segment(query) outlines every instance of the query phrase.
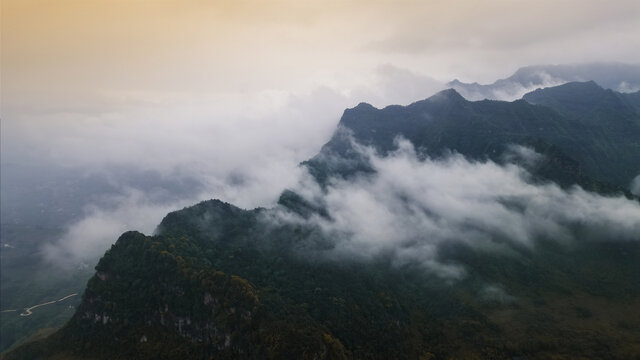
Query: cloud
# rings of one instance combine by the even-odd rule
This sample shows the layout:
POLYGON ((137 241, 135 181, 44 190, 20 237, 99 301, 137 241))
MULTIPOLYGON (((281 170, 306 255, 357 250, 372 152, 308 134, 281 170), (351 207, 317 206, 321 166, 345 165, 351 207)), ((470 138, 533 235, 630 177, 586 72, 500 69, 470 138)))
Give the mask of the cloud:
MULTIPOLYGON (((440 83, 456 76, 481 81, 508 75, 519 66, 536 63, 600 60, 637 61, 637 1, 623 1, 604 5, 598 1, 560 3, 546 1, 533 8, 526 2, 493 1, 478 3, 442 1, 397 3, 362 1, 340 3, 284 1, 268 5, 251 2, 205 4, 196 2, 81 3, 69 0, 55 6, 48 2, 7 1, 2 13, 3 43, 1 149, 2 164, 21 163, 104 173, 120 190, 131 186, 139 195, 123 190, 112 195, 116 204, 121 197, 130 198, 133 206, 155 218, 154 206, 164 209, 177 201, 160 201, 143 186, 132 186, 112 170, 118 167, 134 173, 153 173, 193 181, 198 187, 198 195, 175 192, 193 201, 216 197, 243 207, 272 205, 282 189, 293 186, 300 178, 298 163, 314 155, 330 136, 343 109, 363 101, 380 107, 394 103, 405 104, 427 97, 440 88, 440 83)), ((112 224, 115 241, 125 219, 132 228, 146 228, 146 217, 140 215, 140 225, 87 198, 77 200, 98 208, 87 213, 100 229, 112 224)), ((94 231, 80 221, 73 230, 81 238, 79 230, 94 231)), ((44 169, 34 177, 48 177, 44 169)), ((518 88, 503 97, 524 91, 518 88)))
POLYGON ((102 206, 88 205, 86 209, 86 215, 80 220, 69 225, 63 235, 55 242, 43 244, 41 251, 45 261, 61 267, 72 267, 82 263, 93 263, 104 253, 120 234, 128 230, 136 229, 147 234, 151 234, 159 222, 168 212, 190 204, 191 199, 162 203, 151 202, 149 195, 135 189, 125 189, 122 195, 108 197, 108 205, 102 204, 102 206))
POLYGON ((624 81, 619 84, 619 86, 615 90, 622 93, 631 93, 635 92, 640 91, 640 86, 634 86, 624 81))
MULTIPOLYGON (((309 90, 287 91, 274 89, 251 92, 227 92, 204 93, 195 92, 101 91, 89 92, 73 103, 59 102, 49 99, 29 108, 9 108, 2 122, 2 164, 30 163, 35 165, 82 169, 86 172, 113 173, 113 168, 125 168, 132 173, 150 171, 159 175, 192 179, 207 188, 209 197, 216 197, 243 207, 266 206, 275 201, 281 190, 294 184, 299 175, 298 164, 314 155, 331 135, 344 108, 361 101, 383 104, 394 102, 408 102, 429 96, 442 85, 435 80, 390 65, 374 69, 366 82, 359 83, 344 93, 332 87, 321 85, 309 90)), ((121 173, 108 176, 123 186, 127 181, 121 173)))
MULTIPOLYGON (((416 96, 423 91, 428 92, 434 81, 401 69, 388 67, 374 72, 371 79, 378 84, 374 87, 363 85, 347 96, 323 85, 308 92, 265 91, 252 94, 229 93, 221 94, 199 94, 130 92, 104 94, 93 104, 89 101, 78 108, 59 108, 53 105, 40 111, 21 113, 3 124, 8 131, 3 132, 3 163, 30 163, 33 168, 29 176, 38 175, 38 167, 66 178, 93 176, 89 180, 75 184, 77 193, 93 193, 90 197, 77 199, 76 203, 84 203, 84 215, 72 222, 58 224, 66 228, 66 233, 60 240, 45 246, 44 253, 47 260, 74 261, 93 261, 113 243, 121 232, 134 229, 147 232, 160 222, 163 214, 206 199, 217 198, 244 208, 274 205, 283 189, 294 186, 303 172, 298 164, 316 154, 338 123, 338 114, 357 98, 385 102, 392 96, 398 99, 405 95, 385 90, 388 84, 407 81, 416 85, 407 91, 416 96), (84 190, 95 183, 109 184, 108 191, 84 190)), ((65 180, 51 184, 52 188, 65 186, 65 180)), ((28 198, 37 204, 43 200, 28 198)), ((13 184, 3 184, 4 189, 13 184)))
POLYGON ((388 22, 398 24, 387 32, 367 43, 366 49, 374 53, 401 53, 416 58, 428 58, 437 63, 446 60, 467 74, 476 73, 475 80, 479 80, 479 64, 501 64, 497 69, 510 64, 521 65, 524 61, 530 63, 545 63, 607 60, 614 61, 635 61, 633 54, 637 54, 638 46, 616 52, 616 57, 589 48, 587 44, 595 42, 607 48, 622 40, 626 43, 638 29, 638 23, 634 16, 640 8, 637 2, 624 0, 605 8, 596 0, 583 1, 570 0, 561 2, 543 1, 532 7, 526 1, 487 1, 474 3, 433 1, 412 6, 387 9, 388 22))
MULTIPOLYGON (((503 87, 498 87, 490 91, 491 95, 492 96, 488 98, 506 101, 513 101, 521 98, 526 94, 540 88, 551 87, 561 85, 567 82, 566 80, 552 77, 552 76, 542 71, 537 74, 539 81, 535 83, 522 84, 517 82, 506 83, 503 87)), ((469 100, 482 100, 470 97, 469 100)))
POLYGON ((511 79, 499 80, 495 83, 491 85, 480 85, 476 83, 470 84, 462 84, 454 80, 450 85, 457 91, 467 99, 471 101, 477 101, 486 99, 508 101, 513 101, 521 98, 526 94, 540 88, 551 87, 561 85, 570 81, 574 81, 577 79, 566 79, 553 76, 544 71, 537 71, 529 75, 527 80, 518 79, 512 80, 511 79))
POLYGON ((528 147, 522 145, 516 144, 511 144, 507 146, 507 147, 505 152, 502 157, 505 162, 510 163, 520 163, 526 167, 524 168, 530 168, 536 165, 543 160, 544 156, 538 153, 534 150, 528 147))
POLYGON ((629 188, 630 188, 631 193, 636 195, 639 196, 640 196, 640 175, 637 175, 632 181, 629 188))
MULTIPOLYGON (((319 250, 318 255, 328 258, 369 260, 382 256, 388 257, 398 266, 410 264, 420 266, 444 278, 456 279, 465 276, 464 266, 441 260, 439 253, 440 245, 462 243, 482 251, 510 251, 524 248, 534 249, 538 239, 551 239, 562 242, 640 240, 640 204, 622 197, 606 197, 587 192, 576 186, 566 191, 554 184, 536 184, 529 182, 529 173, 514 164, 500 165, 490 161, 471 161, 458 154, 439 159, 425 158, 417 153, 409 141, 397 140, 398 149, 386 157, 378 157, 373 149, 357 146, 370 162, 376 173, 347 180, 335 178, 324 192, 307 180, 301 182, 297 191, 308 201, 326 209, 328 217, 314 216, 304 221, 321 229, 329 239, 335 239, 334 247, 329 250, 319 250)), ((530 158, 535 158, 530 149, 515 148, 530 158)), ((283 219, 292 221, 290 213, 283 219)))
POLYGON ((510 295, 504 290, 502 286, 498 285, 485 285, 481 290, 479 295, 481 300, 491 303, 508 304, 514 303, 516 300, 515 296, 510 295))
POLYGON ((385 64, 377 67, 373 73, 375 82, 367 86, 361 86, 352 91, 351 96, 355 101, 352 103, 367 102, 377 107, 383 107, 393 104, 401 104, 405 105, 409 103, 427 98, 440 91, 445 89, 444 83, 429 76, 419 74, 405 68, 401 68, 390 64, 385 64))

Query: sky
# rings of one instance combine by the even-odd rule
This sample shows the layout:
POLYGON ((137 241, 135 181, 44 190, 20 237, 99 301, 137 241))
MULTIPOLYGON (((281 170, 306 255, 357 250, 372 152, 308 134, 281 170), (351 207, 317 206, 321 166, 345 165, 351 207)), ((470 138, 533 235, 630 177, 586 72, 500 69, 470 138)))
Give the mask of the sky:
POLYGON ((116 166, 194 180, 203 186, 179 201, 160 201, 148 190, 114 178, 118 193, 107 208, 88 203, 84 210, 87 217, 69 228, 68 237, 84 237, 82 229, 91 229, 100 244, 115 239, 121 230, 133 227, 150 233, 166 212, 206 198, 220 198, 246 208, 273 205, 282 189, 296 185, 301 175, 297 164, 314 155, 332 134, 343 110, 364 101, 380 107, 390 104, 406 104, 431 96, 452 79, 489 83, 527 65, 611 61, 637 63, 640 58, 640 1, 544 0, 535 2, 514 0, 456 1, 320 1, 74 0, 1 0, 1 165, 24 163, 34 165, 45 164, 96 172, 116 166))
POLYGON ((532 64, 601 61, 639 62, 640 4, 636 1, 561 0, 536 2, 511 0, 467 1, 292 1, 64 0, 2 0, 2 119, 7 131, 2 140, 30 133, 32 142, 44 142, 36 127, 53 126, 78 131, 104 120, 111 127, 127 127, 123 123, 150 121, 152 108, 175 122, 201 118, 209 124, 228 123, 239 117, 260 117, 269 112, 277 113, 294 102, 307 102, 296 121, 311 123, 322 117, 325 136, 344 108, 365 100, 379 107, 392 103, 404 104, 430 96, 437 88, 437 83, 458 78, 465 81, 491 82, 514 72, 519 67, 532 64))

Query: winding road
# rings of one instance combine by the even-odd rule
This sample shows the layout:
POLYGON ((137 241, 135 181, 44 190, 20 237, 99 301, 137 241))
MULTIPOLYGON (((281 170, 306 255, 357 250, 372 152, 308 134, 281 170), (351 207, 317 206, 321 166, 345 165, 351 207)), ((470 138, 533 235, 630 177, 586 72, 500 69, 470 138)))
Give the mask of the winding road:
MULTIPOLYGON (((58 300, 55 300, 43 303, 26 308, 24 308, 25 311, 19 314, 19 315, 24 317, 32 315, 32 310, 39 307, 63 301, 69 298, 77 295, 77 293, 73 293, 73 294, 68 295, 58 300)), ((15 312, 18 310, 4 310, 0 312, 15 312)))

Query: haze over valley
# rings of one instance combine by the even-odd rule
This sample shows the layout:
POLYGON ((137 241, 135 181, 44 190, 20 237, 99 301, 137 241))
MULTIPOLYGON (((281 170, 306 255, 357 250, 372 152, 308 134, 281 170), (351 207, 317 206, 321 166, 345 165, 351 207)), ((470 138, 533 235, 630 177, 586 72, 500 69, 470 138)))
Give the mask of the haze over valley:
POLYGON ((606 6, 597 1, 525 2, 328 2, 107 2, 58 2, 2 0, 2 80, 0 218, 0 344, 3 358, 197 358, 364 358, 489 359, 600 358, 625 359, 640 356, 637 309, 640 304, 640 88, 639 4, 623 0, 606 6))

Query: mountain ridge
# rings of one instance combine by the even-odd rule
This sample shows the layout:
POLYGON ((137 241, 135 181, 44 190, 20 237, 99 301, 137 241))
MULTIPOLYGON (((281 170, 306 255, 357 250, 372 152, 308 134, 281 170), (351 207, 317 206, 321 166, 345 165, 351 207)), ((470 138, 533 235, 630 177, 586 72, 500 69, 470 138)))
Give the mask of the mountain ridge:
POLYGON ((640 64, 630 64, 610 62, 603 62, 599 63, 568 64, 558 65, 533 65, 520 68, 509 77, 497 80, 493 84, 465 83, 456 79, 446 84, 461 92, 465 97, 471 100, 493 99, 514 100, 535 89, 560 85, 569 82, 582 82, 591 80, 606 88, 622 92, 637 92, 640 88, 640 64))
MULTIPOLYGON (((586 119, 583 115, 567 116, 557 101, 540 106, 526 101, 536 94, 549 94, 560 88, 575 87, 569 100, 580 98, 586 90, 591 91, 595 85, 600 95, 613 96, 617 101, 623 98, 621 94, 605 90, 593 83, 571 83, 554 88, 538 90, 520 100, 509 102, 487 100, 479 101, 467 101, 454 89, 444 90, 427 99, 415 102, 406 106, 389 106, 379 109, 361 104, 344 112, 337 131, 316 157, 304 162, 316 178, 323 182, 327 175, 322 173, 328 165, 321 158, 341 157, 359 162, 358 169, 366 171, 367 166, 355 157, 348 136, 343 133, 346 128, 357 142, 367 145, 373 144, 383 155, 394 148, 395 137, 401 136, 409 140, 418 147, 425 148, 429 156, 441 156, 445 151, 454 151, 474 159, 488 158, 498 162, 507 144, 538 143, 540 148, 555 147, 564 157, 580 164, 571 182, 587 188, 603 188, 602 184, 611 183, 604 186, 624 192, 632 180, 640 171, 636 159, 640 158, 640 146, 635 135, 640 133, 640 111, 621 101, 622 108, 610 106, 604 109, 609 125, 605 126, 595 119, 586 119), (606 147, 606 152, 594 147, 594 143, 606 147)), ((581 102, 580 106, 588 108, 592 102, 581 102)), ((561 184, 570 185, 565 180, 561 184)), ((559 181, 552 177, 548 180, 559 181)))

